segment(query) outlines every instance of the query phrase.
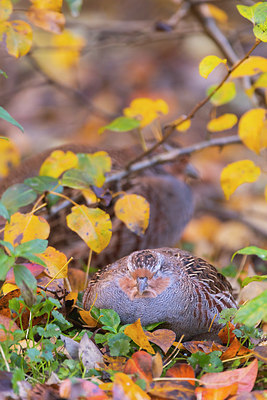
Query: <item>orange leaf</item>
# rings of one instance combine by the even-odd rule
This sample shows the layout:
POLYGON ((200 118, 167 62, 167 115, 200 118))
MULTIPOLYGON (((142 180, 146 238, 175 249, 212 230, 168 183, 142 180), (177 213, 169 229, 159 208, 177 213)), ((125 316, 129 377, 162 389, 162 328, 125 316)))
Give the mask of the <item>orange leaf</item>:
POLYGON ((228 349, 222 354, 221 359, 221 360, 225 360, 233 358, 236 356, 241 356, 252 352, 253 351, 249 349, 241 344, 239 340, 235 337, 231 343, 228 349))
POLYGON ((160 399, 176 400, 179 399, 195 399, 195 391, 194 386, 186 381, 185 382, 169 380, 169 382, 166 377, 166 380, 162 381, 156 381, 151 383, 149 391, 149 394, 153 395, 153 398, 160 399))
POLYGON ((244 392, 249 392, 253 389, 257 375, 258 371, 258 360, 255 359, 250 365, 246 367, 233 370, 216 373, 208 373, 202 376, 201 381, 205 384, 206 388, 215 389, 222 388, 226 386, 226 381, 228 386, 235 384, 237 384, 237 394, 244 392))
POLYGON ((150 344, 146 335, 142 328, 140 318, 137 321, 132 324, 127 326, 124 331, 125 335, 129 336, 140 348, 147 350, 147 351, 152 354, 156 354, 154 350, 150 344))
POLYGON ((47 239, 50 231, 50 227, 47 221, 42 217, 34 215, 30 213, 24 214, 17 212, 11 216, 10 222, 6 222, 4 233, 4 240, 9 242, 16 246, 22 243, 35 239, 47 239))
POLYGON ((236 383, 229 385, 225 382, 225 386, 218 388, 204 388, 200 387, 196 388, 196 392, 197 398, 201 399, 202 400, 223 400, 227 399, 230 395, 233 395, 237 393, 237 390, 238 384, 236 383))
POLYGON ((173 331, 166 329, 158 329, 157 331, 151 332, 146 331, 145 334, 147 336, 148 340, 154 343, 160 347, 164 352, 164 353, 168 353, 167 352, 174 342, 176 337, 176 335, 173 331))
POLYGON ((4 326, 7 331, 6 333, 5 330, 1 328, 0 329, 0 342, 6 341, 7 339, 11 340, 13 339, 13 335, 10 333, 13 332, 19 329, 19 328, 15 322, 11 319, 8 317, 1 315, 0 316, 0 324, 4 325, 4 326))
POLYGON ((43 9, 36 9, 32 7, 26 12, 27 16, 32 23, 40 28, 53 33, 59 33, 63 30, 65 23, 65 18, 63 14, 56 11, 43 9))
POLYGON ((140 379, 144 379, 147 383, 151 382, 153 378, 152 369, 152 365, 153 361, 151 355, 144 351, 139 351, 134 353, 130 359, 129 359, 124 367, 124 373, 133 375, 136 374, 140 379))
POLYGON ((149 221, 150 207, 148 202, 143 196, 132 194, 128 194, 130 195, 125 195, 116 201, 115 205, 114 210, 117 217, 126 224, 126 225, 130 230, 138 235, 143 235, 148 227, 149 221))
POLYGON ((235 328, 235 326, 230 322, 228 322, 226 326, 225 326, 219 331, 218 335, 220 339, 223 344, 227 344, 229 340, 229 343, 231 343, 235 337, 235 335, 233 332, 233 331, 235 328))
POLYGON ((195 374, 193 368, 189 365, 188 364, 176 363, 171 368, 167 370, 166 375, 166 377, 185 378, 184 379, 190 383, 190 384, 195 385, 195 381, 187 378, 195 378, 195 374))
POLYGON ((150 396, 149 396, 125 374, 123 373, 116 373, 113 388, 113 400, 150 400, 150 396))

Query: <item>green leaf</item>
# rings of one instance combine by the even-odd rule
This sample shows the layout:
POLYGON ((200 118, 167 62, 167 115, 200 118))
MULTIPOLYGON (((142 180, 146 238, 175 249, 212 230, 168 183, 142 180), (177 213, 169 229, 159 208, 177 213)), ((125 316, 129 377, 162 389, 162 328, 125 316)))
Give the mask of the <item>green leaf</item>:
POLYGON ((46 267, 46 263, 39 257, 34 254, 33 254, 29 252, 25 252, 24 254, 23 252, 23 258, 24 258, 32 262, 40 265, 44 267, 46 267))
POLYGON ((44 328, 39 326, 37 329, 38 334, 41 336, 46 337, 44 338, 58 337, 61 335, 61 331, 58 325, 51 323, 47 325, 45 329, 44 328))
POLYGON ((93 186, 94 182, 92 178, 87 172, 80 169, 71 169, 67 171, 66 171, 63 176, 61 180, 61 184, 64 186, 69 187, 75 189, 84 189, 89 188, 91 184, 93 186))
POLYGON ((140 121, 137 120, 132 118, 124 117, 119 117, 114 120, 109 124, 99 129, 99 133, 101 134, 102 133, 106 130, 110 130, 116 132, 123 132, 130 131, 139 127, 140 127, 140 121))
MULTIPOLYGON (((57 203, 60 199, 60 197, 54 194, 49 193, 46 197, 48 208, 50 208, 57 203)), ((56 189, 52 190, 57 193, 62 193, 64 189, 63 186, 59 185, 56 189)))
POLYGON ((84 0, 66 0, 66 2, 67 2, 71 12, 71 15, 74 17, 78 17, 80 13, 83 1, 84 0))
POLYGON ((226 308, 228 309, 223 309, 220 314, 220 319, 217 321, 221 324, 226 324, 231 321, 236 314, 237 310, 236 308, 226 308))
POLYGON ((28 357, 29 357, 32 362, 39 362, 40 360, 40 351, 38 349, 34 348, 30 348, 28 349, 27 349, 26 353, 28 357))
POLYGON ((40 239, 35 239, 23 243, 17 246, 15 250, 15 254, 18 256, 24 257, 25 253, 43 253, 46 249, 48 245, 48 240, 40 239))
POLYGON ((260 247, 254 246, 249 246, 235 252, 232 257, 231 262, 236 255, 236 254, 249 255, 255 255, 262 259, 262 260, 267 261, 267 250, 259 248, 260 247))
POLYGON ((14 254, 14 249, 13 245, 9 242, 8 241, 0 240, 0 244, 5 247, 7 247, 11 254, 14 255, 13 252, 14 254))
POLYGON ((9 220, 10 216, 4 204, 0 201, 0 216, 1 216, 7 220, 9 220))
POLYGON ((5 71, 4 71, 0 69, 0 75, 3 75, 7 80, 8 77, 5 71))
POLYGON ((22 265, 14 265, 14 272, 16 285, 23 291, 27 287, 33 291, 35 291, 37 287, 37 283, 35 278, 33 275, 26 266, 22 265))
POLYGON ((256 281, 263 281, 267 279, 267 275, 261 275, 263 276, 256 275, 254 276, 245 278, 242 282, 242 287, 244 287, 250 283, 256 281))
POLYGON ((20 368, 16 368, 14 372, 13 370, 12 377, 12 379, 11 379, 14 392, 18 394, 18 387, 17 383, 21 381, 25 382, 25 375, 24 370, 20 368))
POLYGON ((50 191, 55 189, 55 188, 58 184, 58 180, 52 177, 46 176, 37 176, 32 178, 28 178, 24 180, 24 183, 38 193, 42 193, 50 191))
POLYGON ((255 9, 254 10, 254 18, 255 24, 265 24, 267 20, 267 3, 265 2, 263 3, 258 3, 254 5, 255 9))
POLYGON ((73 326, 70 322, 66 320, 62 314, 56 310, 54 310, 53 309, 52 314, 56 321, 56 324, 60 327, 61 331, 63 331, 72 327, 73 326))
POLYGON ((36 199, 37 195, 35 191, 24 184, 17 184, 10 186, 3 194, 1 200, 4 205, 8 211, 12 214, 16 212, 19 208, 27 205, 32 203, 36 199))
MULTIPOLYGON (((236 90, 234 82, 227 82, 222 85, 222 86, 210 99, 210 101, 213 105, 218 106, 225 104, 233 100, 236 95, 236 90)), ((210 95, 217 86, 218 85, 213 85, 209 87, 207 91, 207 95, 210 95)))
POLYGON ((102 328, 102 329, 109 330, 115 333, 120 323, 120 318, 118 314, 113 310, 109 309, 100 309, 100 314, 102 315, 100 318, 100 323, 104 325, 102 328))
POLYGON ((263 42, 267 42, 267 31, 266 24, 267 26, 266 22, 265 25, 261 24, 257 25, 254 26, 253 30, 254 34, 257 38, 263 42))
POLYGON ((254 24, 255 22, 255 16, 254 16, 256 8, 263 2, 259 2, 251 6, 237 5, 237 8, 240 14, 245 18, 249 20, 254 24))
POLYGON ((4 108, 0 106, 0 118, 4 119, 5 120, 13 125, 17 127, 23 132, 24 132, 24 128, 13 118, 11 116, 4 108))
POLYGON ((9 270, 13 265, 15 261, 15 258, 11 256, 6 255, 2 249, 0 249, 0 267, 1 265, 0 272, 0 281, 4 281, 6 277, 6 275, 9 270))
POLYGON ((105 174, 110 172, 112 163, 110 156, 105 151, 101 151, 91 154, 85 154, 81 153, 77 154, 79 162, 79 168, 87 173, 87 176, 93 180, 93 184, 98 187, 102 187, 105 181, 105 174))
POLYGON ((206 354, 202 352, 197 352, 191 355, 188 359, 189 362, 193 368, 196 368, 198 364, 204 372, 219 372, 223 371, 223 364, 219 357, 221 356, 222 352, 220 351, 213 351, 212 353, 206 354))
POLYGON ((241 323, 249 327, 252 327, 262 320, 267 323, 267 306, 266 308, 267 300, 267 290, 266 290, 258 296, 246 303, 245 305, 241 306, 239 310, 237 311, 236 316, 234 320, 235 323, 241 323))
POLYGON ((130 348, 130 338, 125 335, 125 334, 121 332, 114 335, 109 335, 108 342, 108 343, 110 350, 110 355, 113 356, 127 356, 129 352, 130 348))

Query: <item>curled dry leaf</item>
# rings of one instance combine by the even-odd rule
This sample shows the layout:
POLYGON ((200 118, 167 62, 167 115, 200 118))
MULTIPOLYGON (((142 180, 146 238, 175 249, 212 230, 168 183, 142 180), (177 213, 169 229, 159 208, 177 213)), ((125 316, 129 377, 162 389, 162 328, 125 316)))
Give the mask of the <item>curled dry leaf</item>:
POLYGON ((225 349, 225 347, 219 344, 217 344, 211 341, 190 341, 188 342, 184 342, 183 344, 184 348, 190 352, 192 354, 200 351, 206 353, 204 354, 208 354, 212 352, 213 351, 222 351, 222 353, 225 349))
POLYGON ((227 360, 235 357, 238 356, 246 355, 247 354, 252 353, 252 351, 246 347, 241 344, 239 340, 235 337, 231 343, 228 349, 222 354, 221 359, 222 360, 227 360))
POLYGON ((190 400, 196 400, 194 386, 187 382, 176 381, 170 380, 168 381, 166 377, 166 380, 153 382, 150 386, 149 392, 148 393, 159 399, 175 400, 179 399, 190 400))
POLYGON ((169 349, 173 344, 175 340, 176 336, 176 335, 173 331, 166 329, 158 329, 157 331, 151 332, 146 331, 145 334, 147 336, 148 340, 154 343, 161 348, 164 352, 166 354, 169 349))
POLYGON ((228 322, 226 326, 225 326, 219 331, 218 336, 223 344, 231 343, 234 339, 236 337, 233 331, 235 328, 235 326, 230 322, 228 322))
POLYGON ((85 323, 87 327, 95 327, 97 326, 97 322, 91 315, 90 311, 83 310, 79 310, 79 313, 82 319, 85 323))

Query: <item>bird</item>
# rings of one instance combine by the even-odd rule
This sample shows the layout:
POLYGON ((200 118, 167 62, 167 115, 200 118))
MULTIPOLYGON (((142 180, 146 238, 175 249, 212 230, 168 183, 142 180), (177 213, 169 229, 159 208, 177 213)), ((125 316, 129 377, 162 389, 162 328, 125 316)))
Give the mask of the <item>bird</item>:
POLYGON ((114 309, 120 317, 122 324, 132 324, 140 318, 142 326, 164 322, 164 328, 170 329, 176 333, 176 337, 187 340, 210 333, 217 335, 222 326, 218 321, 220 312, 226 308, 238 308, 232 293, 232 287, 225 277, 212 265, 200 258, 194 256, 190 253, 176 248, 147 249, 134 252, 126 256, 98 271, 90 280, 83 297, 83 308, 89 311, 92 305, 102 309, 114 309))
MULTIPOLYGON (((103 206, 104 211, 110 214, 112 222, 112 235, 109 245, 99 254, 93 254, 91 267, 102 267, 136 250, 166 246, 176 246, 186 225, 192 217, 194 209, 194 202, 191 188, 181 177, 188 161, 187 159, 180 159, 174 164, 175 175, 170 171, 170 167, 158 165, 128 179, 121 182, 120 190, 128 194, 136 194, 145 197, 150 205, 150 215, 148 228, 143 236, 138 235, 130 231, 123 222, 116 218, 114 214, 114 201, 107 207, 103 206)), ((101 150, 106 150, 112 159, 112 172, 122 170, 128 162, 140 153, 140 148, 135 146, 121 150, 102 148, 94 148, 88 144, 67 144, 43 152, 26 159, 5 178, 1 181, 0 190, 0 197, 11 184, 21 183, 27 178, 37 175, 42 163, 53 150, 72 151, 76 153, 91 153, 101 150)), ((50 224, 51 230, 49 244, 65 253, 67 257, 74 257, 73 265, 79 267, 87 259, 89 250, 86 244, 72 231, 66 227, 66 216, 70 209, 63 209, 57 215, 49 213, 45 215, 50 224)), ((116 192, 116 187, 111 187, 112 193, 116 192)))

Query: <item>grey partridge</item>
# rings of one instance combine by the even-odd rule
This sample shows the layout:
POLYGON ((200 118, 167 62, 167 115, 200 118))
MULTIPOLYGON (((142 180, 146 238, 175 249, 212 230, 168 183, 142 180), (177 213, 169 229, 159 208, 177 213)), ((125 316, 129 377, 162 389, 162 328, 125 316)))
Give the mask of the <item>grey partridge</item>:
POLYGON ((96 273, 89 282, 83 298, 83 306, 87 311, 93 303, 97 308, 112 309, 118 313, 123 324, 134 323, 139 317, 143 326, 159 322, 165 322, 165 327, 174 331, 179 339, 183 334, 185 340, 210 332, 217 334, 221 326, 218 322, 220 312, 226 308, 237 308, 236 303, 232 295, 232 289, 230 284, 224 276, 217 271, 215 267, 205 261, 179 249, 165 248, 137 251, 119 260, 96 273))
MULTIPOLYGON (((173 246, 177 244, 185 226, 191 218, 193 213, 193 199, 190 187, 184 182, 170 173, 162 166, 146 170, 141 175, 133 177, 122 183, 121 189, 128 193, 134 193, 144 196, 150 204, 150 215, 149 226, 142 238, 131 231, 121 221, 114 217, 112 205, 106 210, 111 214, 113 227, 113 235, 107 248, 99 254, 95 254, 92 260, 93 266, 102 266, 112 262, 136 250, 165 246, 173 246)), ((51 245, 65 252, 67 258, 71 256, 79 260, 88 258, 88 247, 75 233, 66 228, 66 212, 65 208, 59 215, 48 216, 51 232, 49 240, 51 245)), ((0 188, 0 196, 11 184, 22 182, 27 178, 38 174, 41 165, 44 160, 55 148, 27 159, 18 167, 11 172, 9 176, 1 181, 0 188)), ((130 149, 118 150, 107 150, 112 159, 113 171, 121 169, 138 154, 138 150, 134 147, 130 149)), ((71 144, 56 148, 65 151, 71 150, 76 153, 81 152, 94 152, 100 150, 87 145, 71 144)), ((181 164, 182 170, 185 163, 178 160, 176 166, 181 164)))

